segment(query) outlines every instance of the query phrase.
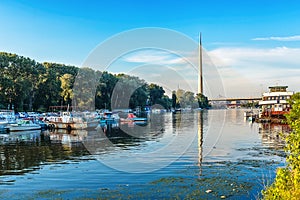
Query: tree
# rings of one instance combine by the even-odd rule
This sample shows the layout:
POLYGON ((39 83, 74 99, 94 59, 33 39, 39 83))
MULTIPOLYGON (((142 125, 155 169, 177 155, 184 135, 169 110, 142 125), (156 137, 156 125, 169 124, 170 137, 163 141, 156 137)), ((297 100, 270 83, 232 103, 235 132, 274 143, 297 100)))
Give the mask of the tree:
POLYGON ((194 93, 190 91, 186 91, 184 94, 184 100, 186 107, 192 107, 194 103, 195 100, 194 93))
POLYGON ((208 100, 208 98, 202 94, 200 93, 199 93, 196 95, 196 99, 198 103, 199 108, 206 108, 210 107, 208 100))
POLYGON ((100 76, 100 72, 98 71, 94 71, 93 69, 85 67, 86 68, 80 68, 80 70, 77 75, 75 82, 74 81, 73 94, 72 105, 76 107, 76 109, 81 110, 95 110, 95 100, 96 90, 98 83, 98 79, 100 76))
POLYGON ((163 96, 162 98, 158 100, 158 104, 164 107, 165 109, 170 110, 172 107, 172 101, 167 95, 163 95, 163 96))
POLYGON ((118 82, 118 78, 112 74, 109 73, 105 71, 101 74, 97 87, 95 101, 96 108, 100 109, 103 108, 107 109, 111 109, 111 99, 113 91, 117 82, 118 82))
POLYGON ((160 102, 161 100, 164 95, 165 91, 164 90, 161 86, 151 83, 148 87, 148 90, 150 98, 150 105, 158 104, 159 100, 160 102))
POLYGON ((172 93, 172 108, 176 109, 177 108, 178 108, 177 102, 177 98, 176 93, 174 90, 172 93))
POLYGON ((1 92, 4 97, 4 102, 9 102, 9 108, 12 109, 12 106, 17 109, 32 109, 32 105, 35 95, 35 91, 39 83, 38 78, 39 74, 42 73, 43 69, 40 64, 35 62, 36 61, 14 54, 4 53, 0 53, 1 82, 1 92))
POLYGON ((120 109, 129 108, 133 109, 139 106, 140 107, 145 107, 148 98, 147 85, 145 81, 140 79, 137 77, 135 77, 123 74, 118 74, 117 76, 118 80, 113 91, 112 98, 112 108, 115 109, 120 109))
POLYGON ((41 75, 40 78, 40 84, 37 90, 37 98, 35 102, 36 107, 41 107, 46 110, 51 106, 54 106, 61 105, 61 98, 60 94, 61 92, 60 73, 57 72, 57 65, 54 63, 48 63, 44 62, 43 65, 45 69, 45 74, 41 75))
POLYGON ((60 94, 63 99, 63 101, 67 104, 71 104, 71 100, 73 97, 73 85, 75 80, 74 79, 73 75, 69 74, 64 74, 64 75, 60 77, 61 86, 61 90, 62 90, 60 94))
POLYGON ((178 89, 176 92, 177 101, 176 104, 180 106, 178 107, 185 107, 184 96, 185 91, 181 89, 178 89))

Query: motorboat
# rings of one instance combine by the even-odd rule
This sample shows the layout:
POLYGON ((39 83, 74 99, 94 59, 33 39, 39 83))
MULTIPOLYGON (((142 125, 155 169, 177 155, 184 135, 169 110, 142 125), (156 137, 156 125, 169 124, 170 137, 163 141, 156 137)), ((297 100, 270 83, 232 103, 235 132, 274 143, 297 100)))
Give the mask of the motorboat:
POLYGON ((20 120, 16 123, 12 124, 8 124, 7 127, 8 128, 10 132, 19 131, 25 131, 36 130, 40 130, 41 128, 41 126, 37 124, 36 124, 31 120, 22 120, 24 119, 20 120))
POLYGON ((53 116, 48 118, 48 127, 54 129, 60 129, 75 130, 90 129, 94 129, 99 125, 99 121, 97 119, 83 116, 83 113, 70 112, 66 111, 68 112, 62 112, 60 116, 53 116))

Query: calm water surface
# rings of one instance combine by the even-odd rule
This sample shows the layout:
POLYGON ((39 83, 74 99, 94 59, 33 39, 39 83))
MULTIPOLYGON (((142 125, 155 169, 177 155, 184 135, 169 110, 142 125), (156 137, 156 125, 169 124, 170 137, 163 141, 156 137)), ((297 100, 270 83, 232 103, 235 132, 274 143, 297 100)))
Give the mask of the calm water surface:
POLYGON ((262 189, 274 179, 276 167, 284 166, 285 159, 282 149, 283 143, 278 136, 279 132, 289 131, 288 127, 277 125, 250 123, 243 118, 243 110, 210 110, 198 112, 186 113, 173 115, 169 113, 163 114, 152 114, 150 122, 146 124, 137 124, 127 123, 121 124, 119 129, 108 127, 103 133, 102 129, 95 131, 52 132, 46 131, 41 133, 40 131, 5 134, 0 134, 0 199, 53 199, 57 198, 68 199, 172 199, 219 199, 224 196, 228 199, 254 199, 258 198, 262 189), (212 190, 208 194, 206 190, 212 190))

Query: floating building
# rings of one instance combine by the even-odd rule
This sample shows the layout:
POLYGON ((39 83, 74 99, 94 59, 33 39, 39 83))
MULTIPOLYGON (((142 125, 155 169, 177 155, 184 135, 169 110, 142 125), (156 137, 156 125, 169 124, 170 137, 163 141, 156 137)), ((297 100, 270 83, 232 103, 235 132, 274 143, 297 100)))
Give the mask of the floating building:
POLYGON ((288 101, 294 93, 295 92, 289 91, 287 91, 288 86, 271 86, 273 87, 269 87, 269 92, 267 92, 263 93, 262 100, 258 102, 261 107, 260 118, 271 117, 282 118, 285 114, 289 113, 291 107, 288 101))

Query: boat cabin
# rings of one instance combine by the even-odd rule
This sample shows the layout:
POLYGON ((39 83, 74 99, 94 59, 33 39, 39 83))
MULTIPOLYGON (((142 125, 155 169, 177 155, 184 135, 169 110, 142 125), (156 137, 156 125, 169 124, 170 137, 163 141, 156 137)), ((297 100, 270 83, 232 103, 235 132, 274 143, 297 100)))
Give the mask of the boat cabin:
POLYGON ((258 102, 261 107, 260 117, 282 117, 290 111, 290 105, 288 101, 294 93, 295 92, 289 91, 287 90, 288 86, 271 86, 273 87, 269 87, 269 92, 267 92, 263 93, 262 100, 258 102))

